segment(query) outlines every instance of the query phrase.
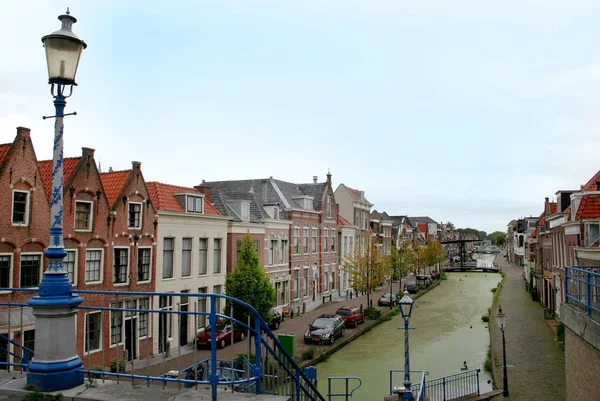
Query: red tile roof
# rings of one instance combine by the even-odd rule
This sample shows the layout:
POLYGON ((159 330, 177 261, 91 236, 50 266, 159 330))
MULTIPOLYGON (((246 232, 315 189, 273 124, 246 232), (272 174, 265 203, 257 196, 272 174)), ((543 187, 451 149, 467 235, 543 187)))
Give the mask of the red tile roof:
MULTIPOLYGON (((200 193, 194 188, 178 186, 156 182, 148 182, 147 185, 149 195, 156 210, 164 211, 185 212, 179 201, 175 197, 175 193, 200 193)), ((220 216, 221 215, 209 201, 205 197, 204 202, 204 215, 220 216)))
POLYGON ((338 213, 338 225, 341 226, 345 225, 349 226, 353 225, 350 222, 340 215, 338 213))
POLYGON ((597 184, 600 180, 600 171, 599 171, 580 189, 583 191, 593 191, 598 190, 598 186, 597 184))
MULTIPOLYGON (((42 181, 48 198, 51 199, 52 189, 52 180, 53 160, 44 160, 38 162, 40 172, 42 181)), ((64 182, 66 183, 69 179, 75 168, 80 161, 81 157, 77 157, 73 158, 63 158, 63 166, 64 182)))
POLYGON ((8 143, 10 144, 0 144, 0 166, 1 166, 12 144, 8 143))
POLYGON ((600 195, 585 195, 582 199, 576 214, 575 219, 576 220, 595 219, 600 217, 600 195))
POLYGON ((566 211, 562 212, 567 214, 567 221, 571 221, 572 209, 572 205, 570 205, 564 210, 566 211))
MULTIPOLYGON (((346 187, 354 198, 359 201, 361 201, 360 196, 360 191, 357 190, 349 187, 346 187)), ((367 199, 365 197, 362 201, 369 203, 367 199)))
POLYGON ((109 172, 100 174, 101 181, 110 207, 112 208, 117 200, 125 185, 132 171, 130 168, 129 170, 125 170, 109 172))

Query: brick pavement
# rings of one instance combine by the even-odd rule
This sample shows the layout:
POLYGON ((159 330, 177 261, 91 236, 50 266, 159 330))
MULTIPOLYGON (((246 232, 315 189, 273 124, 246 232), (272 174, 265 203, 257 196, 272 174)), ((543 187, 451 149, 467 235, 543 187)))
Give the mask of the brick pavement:
POLYGON ((543 309, 540 303, 532 301, 530 295, 525 289, 525 282, 523 278, 523 269, 508 262, 500 253, 495 260, 507 275, 499 299, 492 312, 491 333, 492 352, 494 360, 494 375, 497 387, 502 388, 503 384, 502 347, 502 334, 495 321, 498 305, 501 305, 507 317, 506 339, 509 395, 507 399, 523 401, 560 401, 565 400, 565 360, 563 351, 559 347, 552 332, 546 324, 543 317, 543 309))

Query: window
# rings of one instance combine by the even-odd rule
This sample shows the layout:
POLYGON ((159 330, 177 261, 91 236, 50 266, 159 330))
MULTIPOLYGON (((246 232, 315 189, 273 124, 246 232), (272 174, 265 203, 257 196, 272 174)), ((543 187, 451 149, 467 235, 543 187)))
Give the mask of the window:
POLYGON ((271 265, 275 264, 275 259, 277 247, 277 240, 272 240, 270 241, 269 256, 269 265, 271 265))
POLYGON ((146 248, 138 247, 137 274, 137 282, 145 281, 149 281, 150 279, 151 250, 151 248, 146 248))
POLYGON ((67 254, 63 260, 63 265, 70 283, 73 284, 74 282, 74 276, 76 269, 76 251, 74 250, 64 250, 68 253, 67 254))
POLYGON ((600 225, 597 223, 587 223, 585 227, 586 228, 585 237, 585 244, 586 246, 590 246, 600 238, 600 225))
POLYGON ((15 190, 13 193, 13 200, 12 223, 14 225, 28 225, 29 192, 25 191, 19 191, 15 190))
POLYGON ((317 239, 318 231, 316 227, 313 227, 312 230, 312 253, 316 253, 317 251, 317 239))
POLYGON ((345 236, 343 238, 343 256, 347 255, 348 251, 348 238, 349 237, 345 236))
POLYGON ((192 238, 182 238, 182 256, 181 273, 182 277, 187 277, 191 275, 191 262, 192 242, 192 238))
POLYGON ((304 254, 308 253, 308 247, 309 229, 307 228, 303 228, 303 236, 302 240, 303 244, 303 252, 304 254))
MULTIPOLYGON (((222 310, 222 304, 221 306, 222 298, 220 297, 215 297, 215 301, 216 313, 220 313, 222 310)), ((222 294, 222 286, 220 285, 216 286, 213 286, 213 293, 219 295, 217 294, 222 294)))
POLYGON ((40 282, 41 260, 41 255, 37 254, 33 255, 29 254, 21 254, 21 278, 20 285, 22 288, 33 287, 38 287, 40 282))
POLYGON ((331 252, 335 252, 336 248, 336 241, 337 243, 336 233, 335 229, 332 229, 331 232, 331 252))
POLYGON ((299 248, 299 227, 294 227, 293 236, 293 252, 294 254, 298 254, 299 248))
MULTIPOLYGON (((23 346, 28 349, 32 351, 35 351, 35 329, 31 330, 24 331, 23 346)), ((33 353, 28 353, 27 357, 29 361, 33 357, 33 353)))
POLYGON ((113 283, 126 283, 127 281, 129 252, 129 248, 115 248, 114 251, 113 276, 113 283))
POLYGON ((213 249, 214 257, 214 267, 213 274, 219 274, 221 273, 222 261, 222 250, 221 246, 222 242, 222 239, 214 239, 214 251, 213 249))
POLYGON ((328 246, 328 234, 329 236, 328 228, 325 228, 323 234, 323 252, 327 252, 329 251, 328 246))
POLYGON ((144 337, 148 337, 148 318, 149 312, 146 311, 149 310, 149 298, 142 298, 138 300, 138 310, 139 308, 138 317, 139 315, 138 322, 138 332, 140 338, 144 337))
POLYGON ((331 196, 328 195, 327 198, 327 217, 330 218, 332 217, 332 200, 331 196))
MULTIPOLYGON (((122 342, 123 311, 121 310, 110 310, 110 344, 114 345, 118 344, 122 342)), ((117 303, 112 303, 110 307, 115 309, 122 308, 122 301, 117 303)))
POLYGON ((187 205, 186 208, 187 212, 198 213, 203 213, 203 197, 198 196, 194 196, 188 195, 186 198, 187 205))
POLYGON ((260 242, 259 240, 255 240, 254 242, 254 246, 257 253, 260 255, 260 242))
POLYGON ((173 266, 174 260, 173 262, 174 244, 174 238, 164 238, 163 243, 163 279, 173 278, 173 266))
POLYGON ((249 221, 250 207, 249 203, 243 202, 241 204, 241 219, 244 221, 249 221))
POLYGON ((355 211, 355 219, 354 224, 356 227, 360 227, 360 216, 361 216, 359 211, 355 211))
POLYGON ((11 259, 11 255, 0 255, 0 287, 5 288, 11 288, 10 279, 11 259))
POLYGON ((303 294, 304 296, 308 296, 309 286, 309 270, 307 265, 304 269, 303 274, 303 294))
POLYGON ((86 252, 86 256, 85 275, 86 273, 85 281, 89 283, 90 282, 101 282, 101 274, 103 250, 99 249, 87 249, 86 252))
POLYGON ((276 207, 274 207, 273 210, 273 219, 279 219, 279 209, 276 207))
POLYGON ((101 312, 93 312, 85 315, 85 336, 84 340, 85 346, 85 352, 89 352, 96 351, 100 350, 102 327, 101 329, 101 312))
POLYGON ((136 203, 130 202, 128 208, 128 228, 141 229, 141 213, 142 203, 136 203))
MULTIPOLYGON (((198 297, 198 303, 197 312, 202 313, 208 312, 207 311, 207 299, 208 298, 200 296, 202 297, 198 297)), ((198 329, 205 326, 206 322, 206 315, 201 315, 199 314, 197 318, 197 327, 198 329)), ((202 288, 198 288, 198 293, 201 294, 206 294, 207 292, 207 287, 200 287, 202 288)))
POLYGON ((288 243, 288 241, 286 240, 281 240, 281 248, 280 259, 281 263, 287 263, 288 243))
POLYGON ((323 269, 323 279, 324 287, 323 289, 325 292, 329 290, 329 266, 327 265, 325 265, 323 269))
POLYGON ((354 254, 354 246, 353 241, 354 237, 352 236, 350 236, 349 239, 349 252, 351 255, 354 254))
POLYGON ((299 297, 299 270, 295 270, 294 273, 294 299, 298 299, 299 297))
POLYGON ((199 275, 206 275, 207 273, 207 263, 208 239, 206 238, 200 238, 199 241, 199 275))
POLYGON ((82 201, 75 201, 75 221, 74 226, 75 230, 80 231, 92 231, 92 218, 91 220, 92 212, 92 202, 82 201))

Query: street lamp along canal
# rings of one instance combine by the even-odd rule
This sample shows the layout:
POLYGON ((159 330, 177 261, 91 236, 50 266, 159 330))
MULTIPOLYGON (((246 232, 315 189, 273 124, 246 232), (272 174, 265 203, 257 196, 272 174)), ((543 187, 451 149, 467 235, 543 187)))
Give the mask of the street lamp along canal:
POLYGON ((496 321, 502 333, 503 355, 503 396, 505 397, 509 396, 508 383, 507 371, 506 350, 505 332, 507 317, 505 313, 504 314, 500 305, 498 312, 496 315, 496 321))
POLYGON ((405 375, 404 382, 404 390, 403 399, 408 400, 414 400, 413 394, 411 390, 410 371, 409 350, 409 322, 411 315, 414 302, 406 289, 403 296, 399 302, 401 313, 404 320, 405 340, 405 366, 404 371, 405 375))
POLYGON ((64 248, 63 229, 63 116, 77 113, 64 114, 67 99, 72 93, 81 51, 88 46, 74 34, 71 29, 76 20, 67 9, 66 13, 58 17, 62 24, 61 29, 43 37, 42 41, 45 48, 51 94, 54 98, 55 115, 45 118, 55 118, 51 201, 50 210, 50 237, 45 255, 48 260, 48 267, 39 286, 39 294, 31 298, 28 303, 33 308, 36 319, 35 342, 36 346, 35 355, 29 364, 27 382, 34 385, 41 391, 54 391, 72 388, 83 383, 83 364, 76 351, 75 326, 75 307, 84 301, 81 297, 72 293, 72 288, 63 264, 63 258, 67 255, 64 248), (69 93, 65 95, 67 88, 69 93))

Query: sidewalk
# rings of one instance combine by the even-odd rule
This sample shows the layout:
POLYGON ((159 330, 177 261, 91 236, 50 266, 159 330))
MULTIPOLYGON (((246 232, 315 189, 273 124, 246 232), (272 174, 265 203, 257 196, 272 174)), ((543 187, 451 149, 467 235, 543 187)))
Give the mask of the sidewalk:
POLYGON ((565 400, 565 365, 564 354, 559 347, 552 332, 544 321, 542 308, 540 304, 532 301, 530 295, 526 292, 522 269, 509 262, 500 253, 494 260, 507 275, 497 303, 492 310, 490 325, 494 375, 497 386, 502 390, 503 384, 503 373, 502 334, 495 321, 495 315, 500 304, 507 317, 507 326, 505 330, 507 355, 509 400, 535 401, 558 401, 565 400))

